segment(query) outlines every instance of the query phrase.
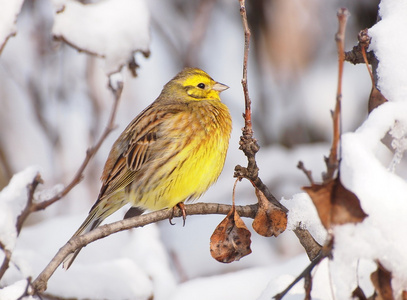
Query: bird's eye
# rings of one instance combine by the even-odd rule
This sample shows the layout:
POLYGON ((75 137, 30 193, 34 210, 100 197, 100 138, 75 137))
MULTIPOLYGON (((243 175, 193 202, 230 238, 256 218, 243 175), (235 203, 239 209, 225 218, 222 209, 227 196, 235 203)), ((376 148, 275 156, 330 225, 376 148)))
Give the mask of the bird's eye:
POLYGON ((197 86, 198 88, 203 89, 205 88, 205 84, 203 83, 199 83, 197 86))

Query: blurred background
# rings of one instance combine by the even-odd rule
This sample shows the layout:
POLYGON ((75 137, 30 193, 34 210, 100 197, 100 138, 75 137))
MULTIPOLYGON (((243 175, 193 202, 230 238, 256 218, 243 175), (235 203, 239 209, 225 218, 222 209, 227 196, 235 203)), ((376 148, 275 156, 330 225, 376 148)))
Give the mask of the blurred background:
MULTIPOLYGON (((358 32, 373 25, 377 20, 378 0, 351 1, 339 0, 252 0, 247 2, 249 25, 252 32, 248 76, 248 82, 253 111, 254 133, 261 147, 258 157, 260 176, 276 197, 289 199, 308 183, 304 174, 295 167, 301 159, 318 180, 324 167, 323 156, 328 154, 332 128, 330 110, 334 108, 337 80, 337 56, 334 38, 337 28, 336 10, 340 7, 347 7, 351 14, 347 27, 346 46, 347 51, 356 45, 358 32)), ((33 165, 38 165, 45 182, 41 189, 49 189, 58 184, 66 185, 72 178, 85 156, 86 149, 95 143, 106 125, 113 101, 102 59, 83 53, 51 37, 55 7, 47 0, 26 0, 17 19, 17 35, 8 41, 0 56, 0 189, 6 186, 13 174, 33 165)), ((137 53, 138 76, 134 77, 129 70, 123 68, 124 88, 116 120, 118 127, 108 138, 86 170, 84 180, 63 199, 43 212, 34 214, 27 225, 36 223, 45 218, 76 214, 85 216, 99 193, 101 172, 111 146, 119 134, 136 115, 159 95, 163 85, 185 66, 200 67, 215 79, 231 87, 222 94, 222 99, 231 110, 234 128, 225 169, 217 183, 200 201, 231 203, 234 165, 246 165, 246 159, 238 148, 240 130, 243 126, 244 99, 241 84, 244 43, 242 23, 237 0, 146 0, 151 16, 151 54, 149 58, 137 53)), ((250 258, 241 264, 225 266, 211 260, 206 270, 190 268, 196 258, 188 255, 193 250, 210 261, 208 248, 209 236, 222 217, 188 217, 186 229, 179 225, 173 227, 164 222, 158 225, 180 281, 203 275, 209 275, 272 261, 301 252, 298 241, 289 235, 277 244, 274 239, 261 238, 257 244, 253 243, 253 254, 263 258, 256 261, 250 258)), ((367 116, 367 103, 371 85, 365 65, 351 65, 346 62, 344 74, 343 101, 343 132, 355 130, 367 116)), ((237 186, 237 205, 255 202, 254 193, 247 181, 237 186)), ((69 231, 74 232, 76 224, 69 231)))

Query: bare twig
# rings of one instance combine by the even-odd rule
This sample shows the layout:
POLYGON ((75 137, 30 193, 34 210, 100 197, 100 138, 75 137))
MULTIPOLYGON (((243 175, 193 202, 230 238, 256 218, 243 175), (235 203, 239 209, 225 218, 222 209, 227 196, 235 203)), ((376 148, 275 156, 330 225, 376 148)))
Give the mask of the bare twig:
POLYGON ((273 297, 273 299, 279 300, 283 298, 300 280, 308 276, 315 266, 319 264, 325 256, 321 253, 306 267, 308 268, 304 269, 302 273, 296 277, 292 283, 283 291, 273 297))
POLYGON ((314 181, 312 177, 312 173, 311 171, 306 169, 303 162, 301 161, 299 161, 297 165, 297 168, 303 171, 304 173, 307 177, 311 184, 314 184, 314 181))
MULTIPOLYGON (((33 199, 34 201, 34 193, 37 187, 42 181, 41 177, 39 173, 37 173, 32 182, 32 183, 27 186, 28 191, 27 204, 17 219, 16 226, 17 235, 19 235, 21 231, 23 223, 29 215, 33 210, 34 204, 33 199)), ((6 249, 5 245, 0 241, 0 249, 2 249, 5 255, 3 262, 0 268, 0 279, 3 277, 9 266, 9 263, 11 259, 12 253, 10 250, 6 249)))
MULTIPOLYGON (((342 7, 337 14, 339 26, 335 39, 337 44, 338 58, 338 84, 337 89, 335 110, 332 114, 333 122, 333 139, 330 154, 328 158, 325 158, 325 162, 327 167, 327 172, 323 176, 324 183, 327 185, 333 182, 335 175, 339 176, 339 168, 341 153, 341 141, 340 137, 341 131, 341 110, 342 88, 342 81, 344 58, 344 44, 346 23, 349 15, 348 10, 342 7)), ((309 250, 307 253, 311 260, 311 264, 282 292, 274 296, 274 299, 282 299, 291 288, 299 281, 304 278, 307 282, 311 277, 310 273, 315 266, 319 264, 322 259, 331 255, 333 244, 333 235, 329 235, 326 243, 318 252, 318 248, 311 244, 312 257, 309 250)), ((310 171, 306 170, 302 162, 300 161, 297 167, 305 172, 312 185, 314 185, 310 171)), ((305 285, 306 299, 310 299, 311 283, 305 285)), ((298 227, 296 231, 297 236, 300 236, 304 234, 310 234, 307 232, 302 232, 298 227)), ((311 241, 311 242, 319 245, 315 240, 311 241)), ((303 244, 305 249, 309 245, 303 244)), ((301 244, 303 239, 299 237, 301 244)), ((312 240, 308 238, 303 240, 312 240)))
MULTIPOLYGON (((103 142, 111 131, 115 129, 114 122, 116 113, 123 86, 122 82, 120 82, 115 90, 111 87, 115 95, 115 99, 111 113, 109 118, 107 127, 106 128, 96 145, 87 150, 85 159, 72 180, 62 191, 50 199, 38 203, 34 202, 34 193, 38 185, 43 182, 39 173, 36 175, 31 184, 28 185, 28 191, 27 204, 19 216, 18 215, 16 226, 17 234, 19 234, 26 219, 33 212, 42 210, 59 200, 72 190, 81 180, 83 176, 83 173, 89 162, 98 150, 103 142)), ((2 277, 8 268, 11 257, 11 252, 3 247, 3 246, 0 242, 0 249, 1 247, 6 255, 0 268, 0 279, 2 277)))
POLYGON ((245 122, 245 126, 244 131, 253 136, 251 117, 251 100, 248 92, 247 75, 247 67, 248 63, 249 51, 251 32, 248 25, 246 9, 245 4, 245 0, 239 0, 240 6, 240 12, 244 29, 244 49, 243 72, 242 83, 245 100, 245 112, 244 116, 245 122))
POLYGON ((371 39, 368 34, 368 30, 367 29, 363 29, 365 30, 360 31, 358 35, 358 39, 361 50, 362 56, 365 63, 368 71, 371 78, 372 84, 372 86, 376 84, 375 83, 374 77, 372 71, 369 66, 369 62, 368 60, 366 51, 370 44, 371 39))
MULTIPOLYGON (((169 219, 170 216, 177 217, 182 216, 182 211, 177 208, 172 209, 166 209, 126 219, 98 227, 90 232, 73 238, 66 243, 58 252, 48 265, 32 283, 33 292, 39 292, 40 293, 46 290, 48 281, 57 268, 68 254, 73 252, 77 249, 81 248, 94 241, 100 239, 117 232, 137 227, 140 227, 163 220, 169 219)), ((229 212, 232 206, 230 205, 207 203, 195 203, 197 204, 185 205, 185 208, 187 215, 197 215, 218 214, 227 215, 229 212)), ((254 218, 257 211, 257 204, 242 206, 236 206, 235 208, 240 216, 245 217, 254 218)))
POLYGON ((304 248, 310 260, 311 261, 312 261, 317 257, 320 252, 322 247, 313 237, 309 232, 308 230, 297 227, 294 231, 295 234, 304 248))
POLYGON ((9 33, 4 40, 2 44, 0 44, 0 55, 1 55, 4 48, 7 42, 10 38, 15 36, 16 34, 16 32, 11 32, 13 33, 9 33))
POLYGON ((309 273, 305 275, 304 280, 304 287, 306 294, 304 300, 310 300, 312 299, 311 295, 312 285, 312 277, 310 273, 309 273))
MULTIPOLYGON (((368 34, 368 30, 367 29, 360 31, 358 35, 358 39, 361 50, 362 55, 372 82, 372 87, 368 103, 368 111, 369 115, 375 108, 388 101, 384 95, 380 92, 376 86, 375 77, 370 67, 366 51, 370 44, 371 39, 368 34)), ((372 64, 372 69, 377 66, 372 64)))
MULTIPOLYGON (((277 200, 262 181, 258 175, 259 168, 258 168, 255 157, 260 148, 256 140, 253 136, 251 113, 251 102, 248 90, 247 77, 247 69, 249 53, 250 39, 251 33, 248 24, 245 4, 245 0, 239 0, 241 14, 244 31, 244 36, 245 40, 244 47, 243 72, 242 83, 245 101, 245 112, 243 115, 245 121, 245 125, 242 131, 242 135, 239 143, 241 148, 248 160, 248 167, 243 167, 238 164, 235 168, 234 177, 247 179, 259 190, 263 193, 268 200, 283 211, 288 213, 288 209, 277 200)), ((308 256, 312 259, 320 252, 321 246, 316 242, 308 231, 304 229, 296 228, 294 232, 306 250, 308 256)))
POLYGON ((37 173, 32 182, 32 183, 27 186, 28 191, 28 195, 27 202, 26 206, 17 219, 16 229, 18 234, 20 233, 22 226, 24 222, 29 215, 29 214, 35 210, 35 203, 33 202, 34 198, 34 193, 37 187, 40 183, 44 183, 39 173, 37 173))
POLYGON ((260 179, 258 175, 259 168, 258 168, 255 157, 260 148, 256 140, 253 136, 251 113, 251 102, 248 90, 247 73, 247 68, 249 52, 250 39, 251 33, 248 24, 245 4, 245 0, 239 0, 240 6, 240 12, 242 19, 245 40, 244 47, 243 74, 242 83, 245 101, 245 112, 243 115, 245 121, 245 125, 242 131, 242 135, 239 144, 240 145, 239 149, 243 151, 248 160, 248 164, 246 168, 239 165, 235 166, 235 172, 234 177, 247 179, 258 189, 265 195, 268 200, 285 212, 288 211, 272 194, 260 179))
POLYGON ((116 128, 115 124, 115 118, 117 110, 123 87, 123 83, 121 81, 115 89, 110 85, 115 97, 114 101, 108 122, 106 127, 104 131, 98 141, 93 147, 89 148, 86 152, 86 156, 84 160, 73 178, 69 184, 60 192, 50 199, 36 204, 34 206, 34 211, 42 210, 55 202, 59 200, 67 194, 78 184, 79 184, 83 177, 83 173, 89 162, 99 149, 102 144, 108 135, 116 128))
POLYGON ((372 66, 377 64, 377 60, 375 56, 373 51, 367 52, 366 52, 370 44, 371 39, 368 34, 368 29, 364 29, 359 32, 358 37, 358 44, 350 51, 345 52, 344 60, 356 65, 357 64, 364 63, 372 65, 372 66))
MULTIPOLYGON (((347 61, 355 65, 358 64, 365 63, 361 50, 361 47, 359 43, 358 45, 354 46, 352 50, 350 51, 345 52, 345 61, 347 61)), ((369 64, 373 64, 377 63, 373 51, 370 51, 366 53, 366 57, 369 64)))
POLYGON ((0 248, 3 252, 5 257, 4 258, 2 263, 0 267, 0 280, 8 269, 12 254, 10 250, 6 249, 6 247, 0 240, 0 248))
POLYGON ((306 278, 311 276, 311 272, 315 266, 317 266, 324 258, 332 256, 331 255, 331 253, 333 245, 333 239, 328 239, 327 243, 326 243, 319 253, 303 271, 302 273, 297 276, 294 280, 285 290, 278 294, 273 297, 273 299, 279 300, 283 298, 293 286, 295 286, 301 279, 306 278))
POLYGON ((324 181, 328 181, 333 179, 335 173, 339 167, 340 148, 341 120, 341 109, 343 68, 345 55, 344 52, 344 47, 345 31, 347 20, 349 13, 346 8, 342 8, 338 11, 337 18, 338 16, 339 26, 338 31, 335 38, 337 44, 338 58, 338 82, 337 89, 336 102, 335 109, 333 113, 333 139, 330 153, 329 157, 325 160, 327 167, 327 173, 323 175, 324 181))
POLYGON ((54 35, 53 38, 56 41, 64 42, 66 44, 75 49, 79 52, 81 53, 85 53, 93 56, 101 58, 105 58, 105 55, 83 48, 80 47, 76 45, 72 42, 68 40, 62 35, 54 35))

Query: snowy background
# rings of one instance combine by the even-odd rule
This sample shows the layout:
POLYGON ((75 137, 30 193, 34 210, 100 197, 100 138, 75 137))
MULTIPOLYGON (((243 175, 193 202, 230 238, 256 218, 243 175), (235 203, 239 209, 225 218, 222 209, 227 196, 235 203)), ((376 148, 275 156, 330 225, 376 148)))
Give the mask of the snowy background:
MULTIPOLYGON (((330 112, 334 107, 337 78, 337 60, 334 36, 337 30, 336 10, 346 6, 351 14, 347 29, 346 50, 357 44, 357 33, 368 26, 372 42, 369 50, 374 50, 380 62, 378 69, 378 86, 389 101, 367 116, 367 102, 371 86, 366 66, 345 64, 343 91, 343 128, 341 177, 344 185, 359 197, 363 209, 369 216, 361 224, 336 227, 333 260, 325 260, 313 272, 313 299, 348 299, 358 283, 369 297, 374 291, 369 276, 376 268, 377 259, 393 276, 392 285, 396 299, 407 286, 407 238, 404 231, 407 226, 407 166, 403 154, 407 144, 407 36, 399 33, 407 27, 407 3, 402 0, 382 0, 380 6, 381 21, 375 25, 378 3, 374 1, 275 0, 271 1, 248 1, 249 20, 253 35, 249 65, 249 89, 252 100, 255 135, 261 147, 257 157, 261 178, 289 210, 288 230, 276 239, 261 237, 252 232, 252 254, 228 265, 218 263, 209 254, 209 238, 223 216, 188 216, 185 228, 179 219, 174 227, 167 221, 114 235, 86 246, 68 272, 59 268, 49 281, 46 293, 62 298, 97 299, 268 299, 285 288, 310 262, 292 231, 298 224, 308 229, 321 244, 327 237, 310 199, 300 189, 309 182, 296 166, 301 159, 317 181, 324 168, 323 156, 328 155, 332 131, 330 112), (392 139, 393 152, 380 141, 388 133, 392 139)), ((199 201, 231 203, 234 165, 247 163, 238 147, 244 104, 241 83, 243 52, 243 36, 238 1, 132 0, 82 1, 95 3, 86 5, 70 0, 0 1, 0 190, 0 241, 12 254, 10 267, 0 281, 0 300, 18 299, 26 289, 28 277, 36 277, 82 222, 99 193, 101 171, 111 145, 130 120, 158 96, 163 85, 186 65, 201 67, 216 80, 231 86, 221 97, 231 110, 234 127, 225 168, 217 183, 199 201), (85 156, 86 149, 94 143, 104 129, 114 97, 108 87, 108 75, 118 71, 125 83, 116 121, 118 128, 110 135, 86 170, 84 180, 64 198, 44 211, 32 214, 18 237, 14 224, 27 198, 27 186, 39 171, 44 181, 35 196, 39 200, 49 199, 71 180, 85 156), (134 58, 140 66, 134 78, 126 64, 134 58)), ((256 199, 251 185, 244 181, 237 185, 237 205, 254 203, 256 199)), ((304 299, 304 292, 301 281, 285 299, 304 299)), ((108 218, 109 222, 123 218, 124 210, 108 218)), ((249 229, 252 220, 245 220, 249 229)))

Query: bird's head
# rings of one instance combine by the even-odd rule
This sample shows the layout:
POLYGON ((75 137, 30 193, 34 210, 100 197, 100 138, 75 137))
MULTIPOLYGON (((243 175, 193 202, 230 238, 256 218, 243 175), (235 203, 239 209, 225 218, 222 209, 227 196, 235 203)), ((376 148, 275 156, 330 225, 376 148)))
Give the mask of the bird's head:
POLYGON ((220 100, 219 93, 229 88, 227 86, 215 81, 205 72, 199 69, 195 68, 185 68, 179 73, 164 87, 164 91, 175 94, 180 95, 180 93, 185 97, 186 97, 190 100, 198 100, 196 101, 207 99, 216 100, 220 100))

